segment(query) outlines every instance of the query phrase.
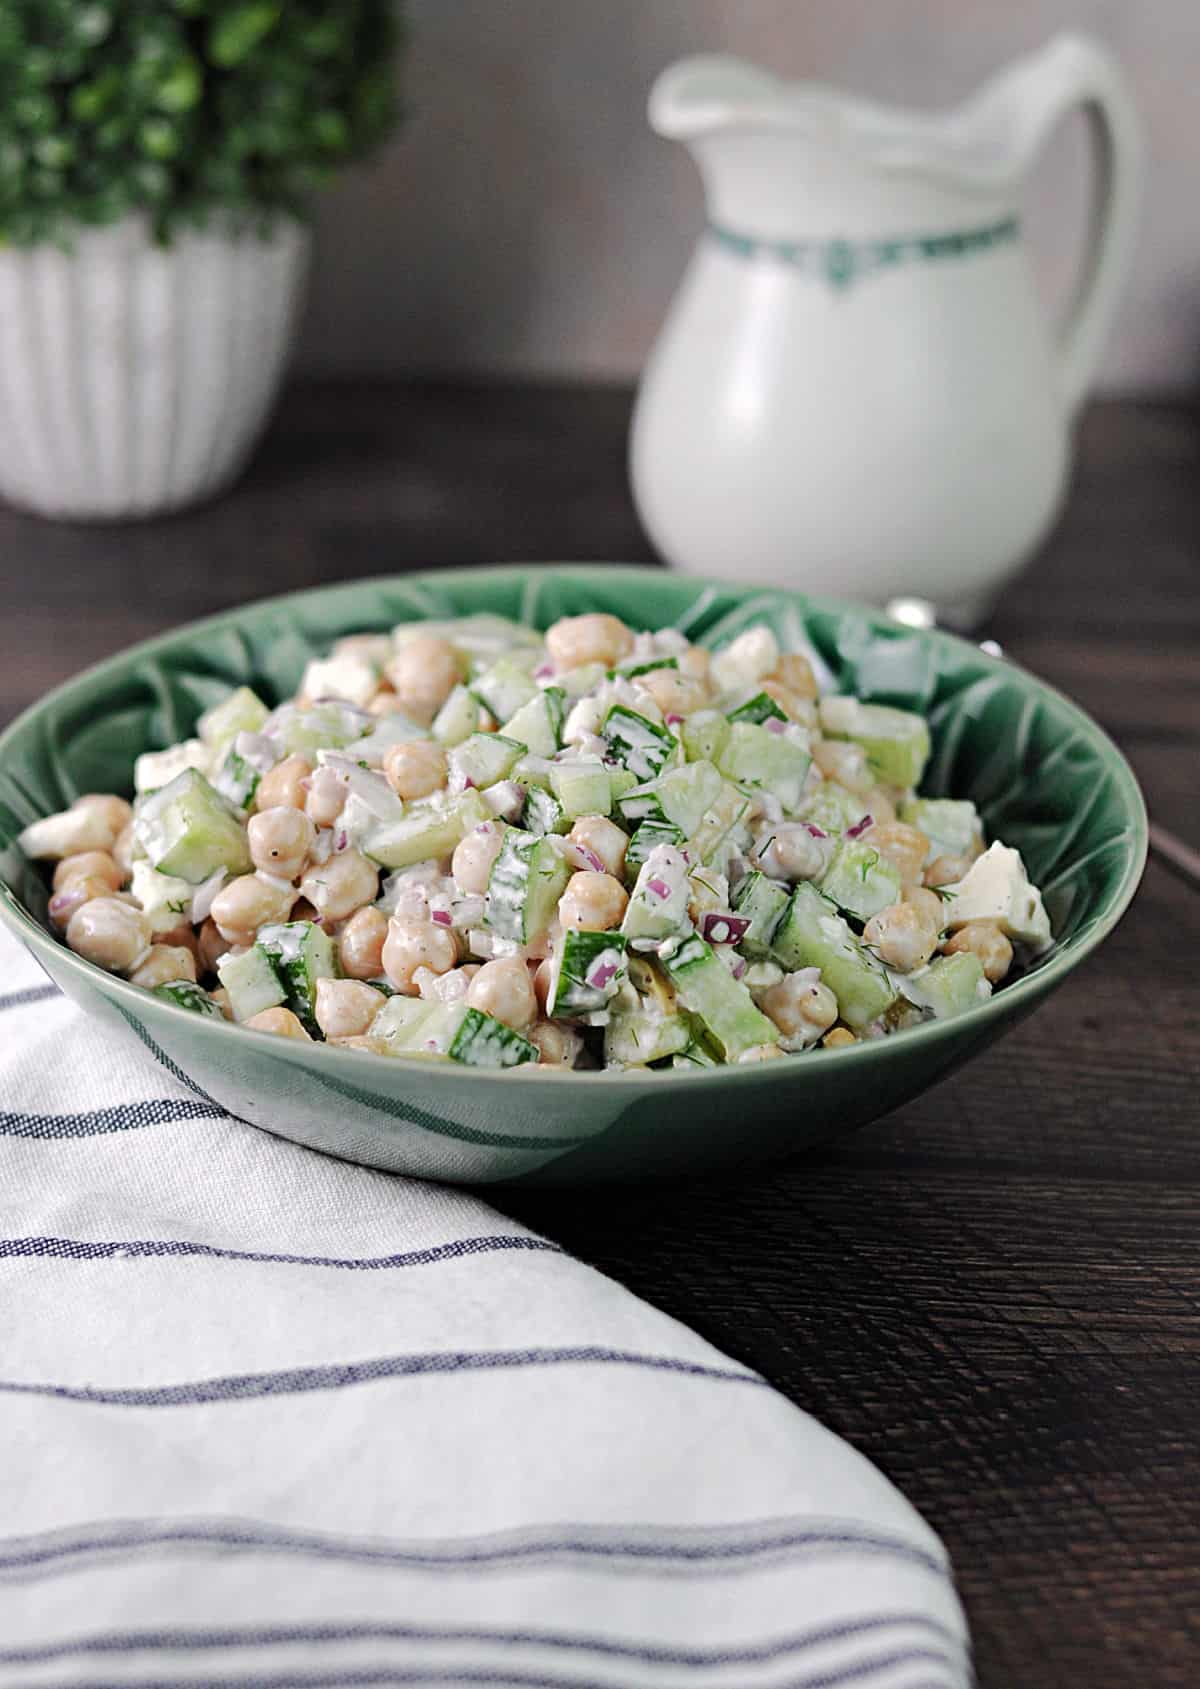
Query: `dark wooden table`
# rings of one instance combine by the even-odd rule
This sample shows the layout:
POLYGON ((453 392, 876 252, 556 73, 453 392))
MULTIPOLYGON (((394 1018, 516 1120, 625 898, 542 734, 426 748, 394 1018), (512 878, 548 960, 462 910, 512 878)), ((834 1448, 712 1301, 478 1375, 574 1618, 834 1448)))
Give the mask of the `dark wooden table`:
MULTIPOLYGON (((986 1689, 1194 1689, 1200 1666, 1200 894, 1154 862, 1121 929, 1036 1016, 941 1087, 841 1145, 736 1183, 505 1199, 508 1207, 755 1367, 880 1464, 942 1533, 955 1559, 986 1689)), ((436 565, 512 559, 637 560, 651 556, 627 496, 624 465, 628 394, 619 390, 308 387, 292 392, 249 477, 222 503, 140 527, 58 527, 0 512, 0 721, 78 667, 168 625, 261 595, 340 578, 436 565)), ((1124 403, 1096 408, 1083 425, 1080 469, 1065 520, 1045 553, 1003 600, 991 630, 1012 656, 1075 696, 1126 748, 1158 819, 1200 847, 1200 414, 1184 408, 1124 403)))

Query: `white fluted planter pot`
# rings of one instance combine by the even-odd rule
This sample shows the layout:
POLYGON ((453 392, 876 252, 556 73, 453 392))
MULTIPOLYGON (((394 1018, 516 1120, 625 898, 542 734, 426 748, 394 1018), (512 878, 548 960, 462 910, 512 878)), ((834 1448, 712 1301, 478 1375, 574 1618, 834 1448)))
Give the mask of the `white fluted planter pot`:
POLYGON ((211 495, 239 474, 265 422, 284 372, 303 292, 310 246, 308 230, 292 219, 278 218, 270 234, 181 230, 166 248, 155 244, 143 219, 132 216, 108 229, 82 231, 68 252, 51 245, 0 251, 0 495, 18 506, 59 518, 131 518, 175 509, 211 495))

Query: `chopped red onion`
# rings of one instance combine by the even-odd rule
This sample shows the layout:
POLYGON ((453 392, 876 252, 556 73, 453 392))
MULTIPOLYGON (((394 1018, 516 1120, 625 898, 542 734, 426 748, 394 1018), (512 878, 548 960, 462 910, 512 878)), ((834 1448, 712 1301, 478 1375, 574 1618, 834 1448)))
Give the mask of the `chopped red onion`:
POLYGON ((737 957, 730 970, 733 978, 736 980, 740 980, 746 971, 747 963, 741 957, 737 957))
POLYGON ((765 724, 767 730, 773 734, 778 735, 783 734, 786 730, 788 723, 775 716, 771 716, 766 719, 765 724))
POLYGON ((573 866, 604 874, 606 870, 602 861, 595 852, 588 847, 573 840, 564 842, 563 855, 573 866))
POLYGON ((552 677, 556 673, 553 664, 547 662, 540 665, 533 671, 533 679, 538 680, 552 677))
POLYGON ((661 900, 668 900, 671 895, 671 887, 660 878, 653 877, 647 880, 647 889, 661 900))
POLYGON ((846 838, 855 839, 859 837, 874 824, 872 815, 868 813, 858 822, 846 830, 846 838))
POLYGON ((681 715, 672 711, 664 717, 665 723, 668 727, 683 723, 685 718, 681 715))
POLYGON ((708 911, 701 916, 701 935, 711 943, 718 944, 738 943, 743 939, 751 924, 749 918, 720 911, 708 911))
POLYGON ((809 822, 804 822, 803 824, 807 832, 813 837, 819 839, 824 839, 828 837, 828 834, 818 826, 809 822))
POLYGON ((484 821, 475 825, 474 831, 478 833, 486 835, 490 834, 493 828, 493 823, 484 821))
POLYGON ((349 846, 350 841, 348 832, 344 829, 338 829, 334 836, 333 848, 336 853, 343 853, 349 846))
POLYGON ((587 983, 595 989, 602 990, 615 976, 617 972, 617 965, 600 957, 588 971, 586 977, 587 983))
POLYGON ((450 911, 441 909, 435 909, 431 911, 431 921, 439 925, 449 927, 453 925, 453 921, 450 911))

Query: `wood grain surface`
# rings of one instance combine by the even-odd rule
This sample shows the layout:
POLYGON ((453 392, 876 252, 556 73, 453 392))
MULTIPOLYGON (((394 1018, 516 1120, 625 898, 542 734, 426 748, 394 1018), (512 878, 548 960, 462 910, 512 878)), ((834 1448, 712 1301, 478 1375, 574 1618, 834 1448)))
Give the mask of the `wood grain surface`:
MULTIPOLYGON (((1200 894, 1155 862, 1118 933, 1036 1015, 928 1095, 839 1145, 738 1182, 506 1197, 502 1204, 749 1363, 879 1463, 941 1532, 953 1556, 974 1633, 982 1689, 1193 1689, 1200 1672, 1200 894)), ((353 386, 294 389, 250 476, 224 501, 185 516, 132 528, 55 527, 0 512, 0 721, 78 667, 171 624, 261 595, 369 573, 490 560, 640 560, 650 555, 629 502, 623 470, 629 395, 621 390, 353 386)), ((1125 747, 1158 820, 1200 847, 1200 417, 1186 408, 1113 403, 1088 415, 1070 507, 1048 550, 1006 596, 990 629, 1012 656, 1076 697, 1125 747)))

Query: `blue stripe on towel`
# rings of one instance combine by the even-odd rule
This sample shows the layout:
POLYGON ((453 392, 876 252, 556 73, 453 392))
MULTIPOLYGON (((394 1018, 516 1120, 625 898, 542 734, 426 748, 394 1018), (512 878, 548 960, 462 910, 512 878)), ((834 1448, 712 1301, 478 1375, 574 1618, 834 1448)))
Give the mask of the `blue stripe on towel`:
POLYGON ((231 1249, 203 1243, 175 1240, 90 1241, 53 1237, 0 1238, 0 1258, 47 1258, 74 1261, 186 1257, 370 1271, 425 1265, 492 1252, 514 1250, 564 1254, 560 1245, 518 1233, 464 1238, 422 1249, 382 1256, 340 1257, 231 1249))
POLYGON ((195 1119, 228 1120, 234 1118, 217 1104, 193 1099, 158 1098, 133 1102, 75 1114, 47 1115, 0 1110, 0 1134, 35 1140, 56 1140, 87 1137, 140 1129, 155 1125, 195 1119))
POLYGON ((232 1402, 348 1387, 394 1379, 576 1364, 628 1366, 715 1381, 748 1384, 769 1389, 763 1377, 744 1369, 712 1366, 676 1358, 591 1346, 571 1348, 537 1348, 525 1350, 455 1351, 385 1356, 366 1361, 304 1367, 199 1380, 178 1384, 120 1387, 77 1386, 40 1382, 0 1380, 0 1393, 27 1395, 95 1405, 153 1408, 232 1402))
POLYGON ((654 1527, 563 1524, 448 1539, 378 1539, 292 1529, 251 1520, 194 1518, 177 1520, 105 1520, 57 1531, 0 1539, 0 1569, 26 1577, 43 1569, 51 1575, 94 1555, 124 1556, 171 1547, 257 1553, 281 1553, 337 1562, 422 1570, 475 1572, 541 1561, 568 1559, 605 1570, 724 1572, 749 1569, 764 1559, 772 1566, 782 1557, 858 1553, 896 1558, 947 1579, 948 1563, 928 1547, 892 1533, 867 1527, 858 1520, 789 1518, 715 1527, 654 1527))
POLYGON ((0 997, 0 1012, 26 1006, 62 995, 57 986, 52 984, 30 987, 0 997))
POLYGON ((268 1648, 304 1644, 325 1645, 382 1641, 401 1643, 476 1643, 507 1647, 540 1648, 634 1659, 650 1664, 702 1668, 765 1664, 814 1650, 898 1629, 919 1630, 960 1651, 966 1650, 963 1638, 926 1613, 901 1611, 833 1623, 754 1644, 709 1648, 679 1647, 553 1630, 512 1630, 475 1626, 438 1626, 386 1623, 271 1624, 259 1627, 143 1629, 98 1633, 40 1645, 0 1649, 0 1664, 40 1664, 77 1654, 126 1654, 138 1652, 268 1648))

